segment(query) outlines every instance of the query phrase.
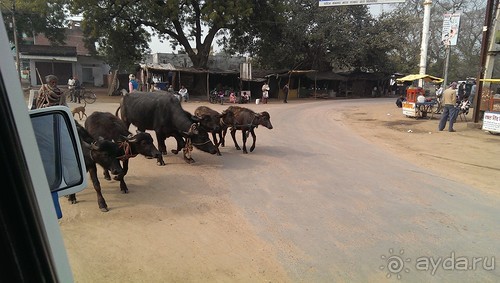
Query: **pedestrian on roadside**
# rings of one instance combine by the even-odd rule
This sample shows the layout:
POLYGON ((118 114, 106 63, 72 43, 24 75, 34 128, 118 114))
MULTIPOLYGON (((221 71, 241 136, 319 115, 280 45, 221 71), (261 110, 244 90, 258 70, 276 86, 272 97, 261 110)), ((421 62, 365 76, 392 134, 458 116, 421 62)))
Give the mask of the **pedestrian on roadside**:
POLYGON ((439 131, 443 131, 445 127, 448 120, 449 120, 449 132, 455 132, 453 127, 455 116, 457 112, 456 106, 457 96, 457 82, 452 82, 449 88, 446 89, 443 93, 443 113, 442 113, 438 128, 439 131))
POLYGON ((181 87, 179 91, 179 94, 184 101, 185 102, 187 102, 189 98, 188 90, 186 89, 184 85, 181 85, 181 87))
POLYGON ((287 82, 283 88, 284 96, 284 101, 282 102, 287 103, 287 101, 289 90, 289 86, 287 82))
POLYGON ((476 84, 474 81, 473 84, 471 88, 470 94, 468 98, 469 104, 470 102, 470 107, 473 108, 474 108, 473 102, 474 104, 474 99, 476 92, 476 84))
POLYGON ((262 102, 263 104, 267 104, 268 99, 269 95, 268 93, 270 89, 268 83, 267 85, 267 81, 262 87, 262 102))
POLYGON ((135 75, 131 74, 129 76, 129 92, 137 91, 139 88, 139 84, 137 80, 136 79, 135 75))

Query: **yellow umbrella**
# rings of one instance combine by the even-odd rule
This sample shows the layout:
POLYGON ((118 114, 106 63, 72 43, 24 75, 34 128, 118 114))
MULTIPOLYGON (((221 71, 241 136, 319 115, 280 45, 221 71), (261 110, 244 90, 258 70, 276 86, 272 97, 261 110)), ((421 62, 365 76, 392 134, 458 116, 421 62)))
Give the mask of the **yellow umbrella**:
POLYGON ((444 81, 442 78, 437 77, 429 75, 412 74, 401 78, 399 78, 396 80, 402 82, 413 81, 423 79, 424 81, 429 82, 440 83, 444 81))

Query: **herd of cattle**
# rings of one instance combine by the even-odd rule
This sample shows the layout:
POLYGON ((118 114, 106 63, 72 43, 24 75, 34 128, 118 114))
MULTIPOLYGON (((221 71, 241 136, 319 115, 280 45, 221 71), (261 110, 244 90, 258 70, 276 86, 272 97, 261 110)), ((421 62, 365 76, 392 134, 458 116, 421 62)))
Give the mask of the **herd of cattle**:
MULTIPOLYGON (((97 163, 103 168, 105 179, 111 180, 110 172, 115 175, 114 179, 120 181, 120 188, 123 193, 127 193, 128 189, 123 177, 127 174, 129 159, 139 154, 156 159, 159 166, 165 165, 162 155, 168 152, 164 141, 169 137, 174 137, 177 142, 177 148, 170 150, 176 154, 182 149, 185 161, 189 163, 194 162, 191 156, 193 146, 200 150, 213 154, 221 155, 218 146, 225 146, 225 136, 229 128, 236 149, 241 149, 236 140, 235 134, 238 130, 242 132, 243 142, 243 152, 247 153, 246 143, 248 135, 252 135, 253 141, 250 151, 255 149, 256 137, 254 129, 260 125, 269 129, 273 129, 268 112, 257 113, 247 108, 232 106, 220 113, 205 106, 198 107, 193 115, 182 108, 180 102, 172 93, 133 92, 123 96, 119 106, 115 114, 104 112, 95 112, 88 116, 83 126, 76 122, 82 146, 86 167, 96 192, 98 205, 101 211, 109 211, 101 190, 100 183, 97 176, 97 163), (145 131, 150 130, 155 132, 158 146, 158 150, 154 145, 152 136, 145 131), (137 128, 137 132, 134 136, 128 129, 132 123, 137 128), (213 141, 208 137, 211 132, 213 141)), ((69 196, 70 203, 77 203, 75 194, 69 196)))

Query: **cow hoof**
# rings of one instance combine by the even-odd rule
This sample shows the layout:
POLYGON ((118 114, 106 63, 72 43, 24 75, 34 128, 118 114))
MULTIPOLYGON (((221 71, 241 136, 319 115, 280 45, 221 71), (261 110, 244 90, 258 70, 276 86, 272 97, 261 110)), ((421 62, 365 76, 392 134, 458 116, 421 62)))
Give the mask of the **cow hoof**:
POLYGON ((117 181, 121 180, 120 179, 118 176, 114 176, 113 179, 117 181))
POLYGON ((105 174, 104 179, 110 181, 111 179, 111 177, 110 176, 106 176, 105 174))
POLYGON ((253 152, 255 148, 251 148, 250 151, 251 152, 253 152))
POLYGON ((160 166, 165 166, 166 165, 165 162, 157 162, 157 165, 160 166))
POLYGON ((101 212, 107 212, 110 210, 106 207, 102 207, 104 208, 100 208, 101 212))
POLYGON ((218 154, 216 155, 221 156, 221 153, 219 152, 216 153, 218 154))
POLYGON ((241 150, 241 148, 240 147, 236 147, 236 150, 241 150))
POLYGON ((123 194, 127 194, 128 193, 128 189, 126 190, 121 190, 122 195, 123 194))
POLYGON ((171 152, 175 154, 178 154, 180 152, 177 150, 172 149, 171 152))

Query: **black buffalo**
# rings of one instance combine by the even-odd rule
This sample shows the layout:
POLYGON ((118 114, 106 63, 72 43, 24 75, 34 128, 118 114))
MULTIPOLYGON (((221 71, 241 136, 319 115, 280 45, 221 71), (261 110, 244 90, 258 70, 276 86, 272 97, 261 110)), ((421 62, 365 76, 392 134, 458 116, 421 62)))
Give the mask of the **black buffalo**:
MULTIPOLYGON (((101 165, 105 170, 109 170, 114 175, 122 174, 123 170, 118 158, 121 154, 121 150, 117 144, 111 141, 100 138, 96 140, 85 130, 85 128, 75 121, 77 128, 82 148, 86 169, 89 174, 97 195, 97 201, 100 211, 107 212, 108 208, 105 200, 102 194, 100 183, 97 176, 97 164, 101 165)), ((68 198, 72 204, 76 203, 76 194, 71 194, 68 198)))
POLYGON ((158 148, 163 155, 167 153, 165 142, 166 138, 171 137, 175 137, 179 145, 183 147, 185 160, 189 163, 193 161, 190 155, 190 149, 194 146, 203 151, 213 154, 217 153, 217 149, 209 138, 207 132, 199 129, 199 119, 198 119, 182 109, 180 102, 173 94, 169 93, 133 92, 123 96, 119 107, 115 112, 116 117, 120 111, 120 116, 127 128, 132 124, 136 126, 139 131, 154 130, 156 134, 158 148))
MULTIPOLYGON (((261 125, 271 130, 273 127, 270 120, 270 115, 267 111, 257 113, 247 108, 236 106, 230 106, 226 111, 234 113, 234 124, 231 128, 231 135, 234 143, 237 150, 241 149, 236 140, 235 135, 237 130, 242 130, 243 146, 243 152, 248 154, 246 147, 246 141, 249 133, 251 134, 253 139, 253 143, 250 149, 250 153, 255 149, 256 137, 254 129, 261 125)), ((227 131, 223 131, 223 136, 225 136, 227 131)))
POLYGON ((200 119, 200 126, 205 129, 212 134, 212 139, 217 149, 217 155, 221 155, 219 148, 219 145, 225 146, 225 140, 223 135, 223 131, 227 131, 227 128, 233 126, 235 122, 234 116, 233 112, 229 111, 224 111, 221 113, 206 106, 200 106, 195 110, 194 115, 200 119), (217 134, 220 137, 217 140, 217 134))
MULTIPOLYGON (((117 175, 115 179, 120 181, 120 188, 123 193, 128 193, 128 188, 124 180, 124 177, 128 171, 129 158, 134 157, 138 154, 153 158, 157 158, 157 164, 161 166, 165 164, 161 154, 154 145, 152 136, 145 132, 140 132, 134 135, 129 132, 123 121, 111 113, 105 112, 101 112, 95 111, 85 120, 85 128, 94 139, 101 137, 107 140, 112 140, 118 144, 120 148, 120 153, 119 158, 122 162, 122 166, 123 170, 121 174, 117 175)), ((105 179, 111 180, 108 170, 105 169, 104 173, 105 179)))

